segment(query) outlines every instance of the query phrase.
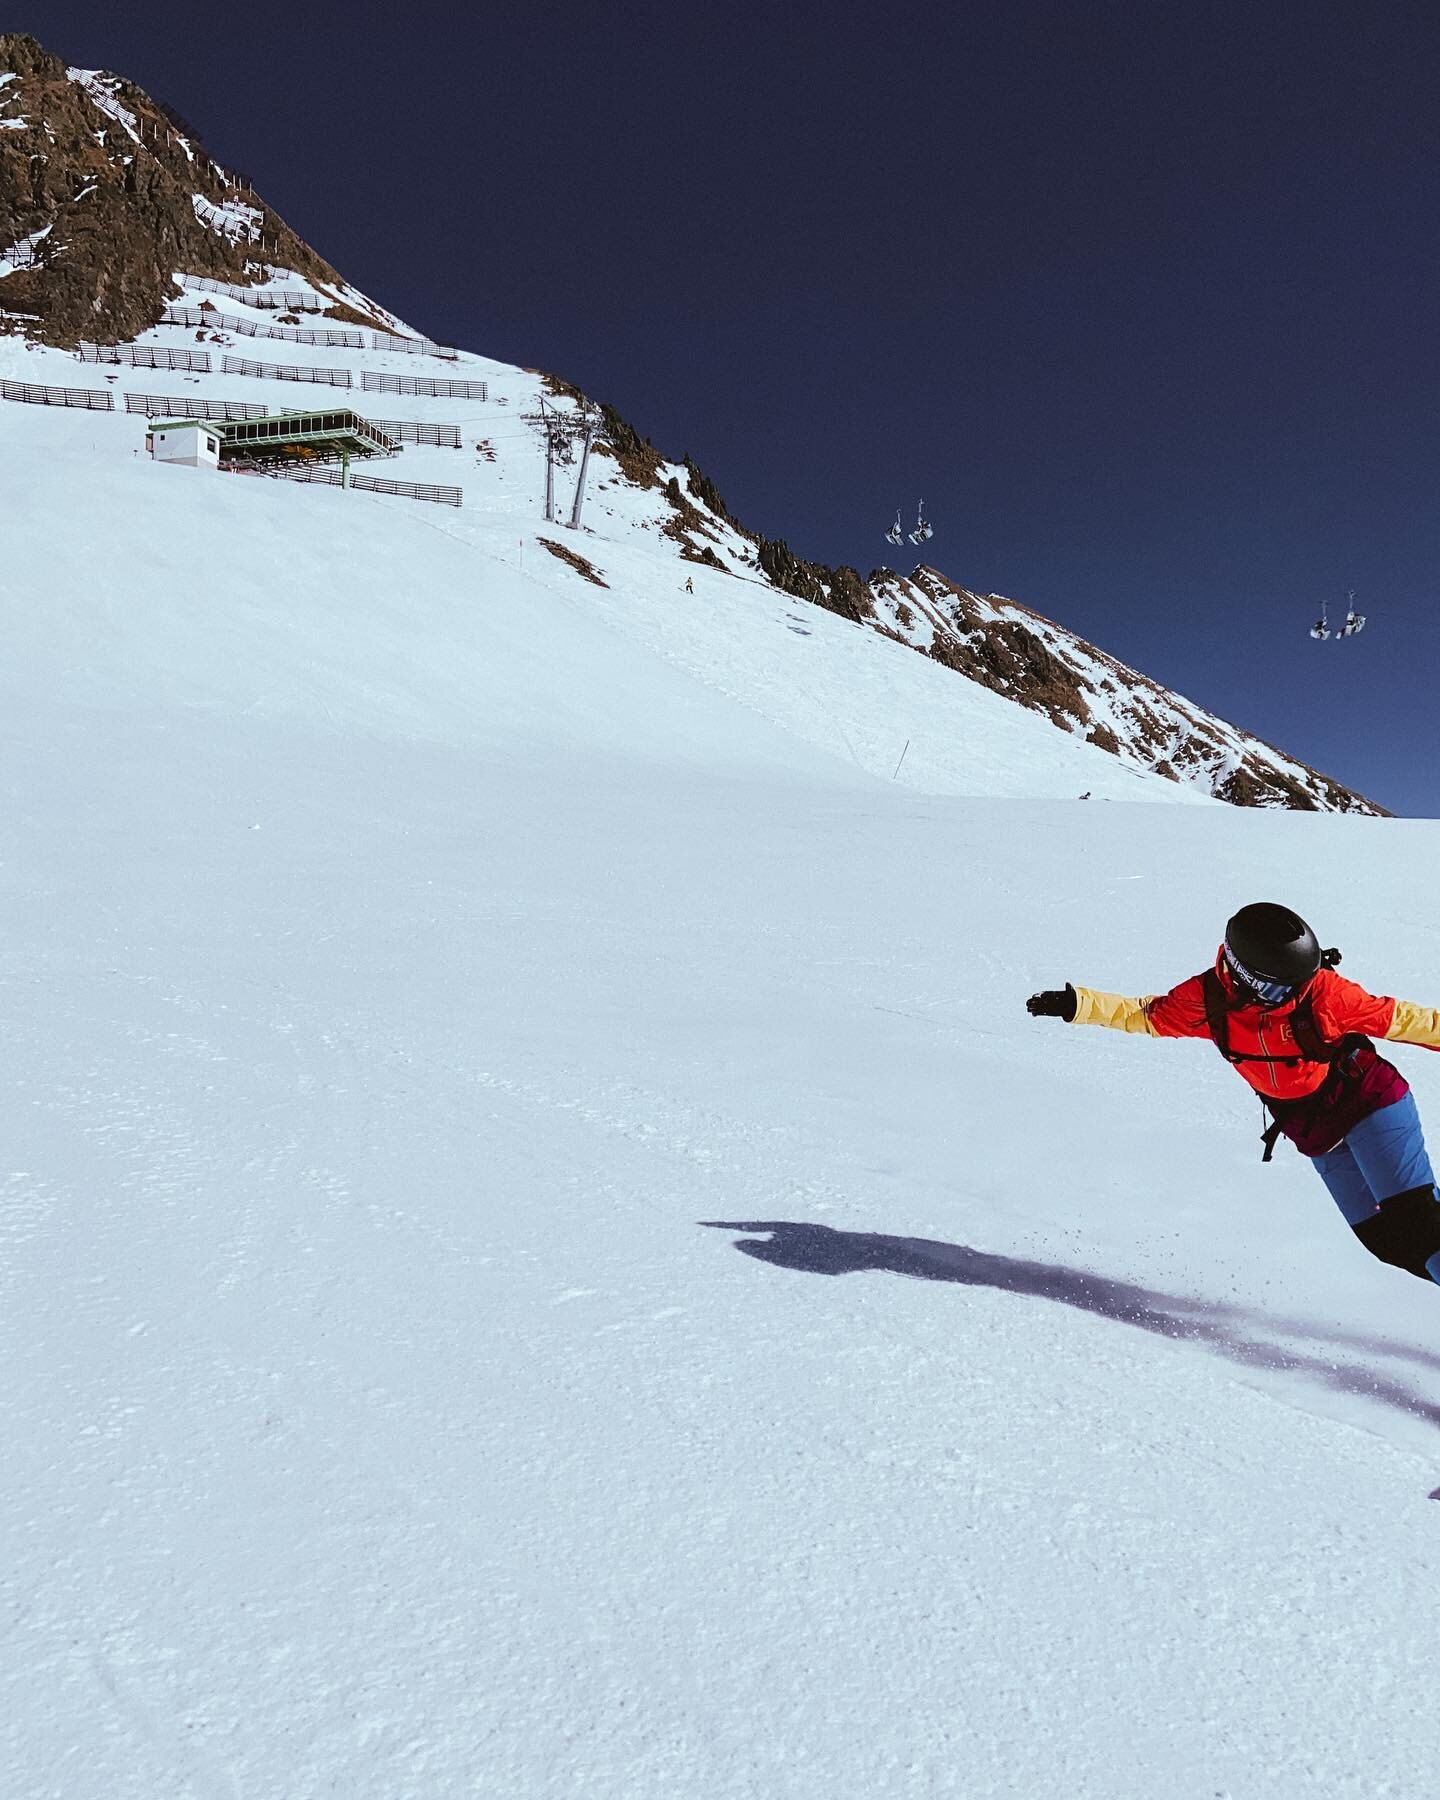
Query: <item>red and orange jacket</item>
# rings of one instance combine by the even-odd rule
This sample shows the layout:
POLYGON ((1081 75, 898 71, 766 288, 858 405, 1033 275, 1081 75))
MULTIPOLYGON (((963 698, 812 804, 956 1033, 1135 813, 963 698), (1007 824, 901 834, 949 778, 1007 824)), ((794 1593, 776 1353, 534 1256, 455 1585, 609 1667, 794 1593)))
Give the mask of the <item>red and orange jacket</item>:
MULTIPOLYGON (((1299 996, 1274 1009, 1243 1003, 1221 954, 1215 968, 1226 994, 1230 1051, 1246 1057, 1300 1060, 1242 1061, 1234 1066, 1263 1098, 1292 1103, 1317 1092, 1331 1072, 1331 1064, 1301 1059, 1289 1022, 1299 996)), ((1351 1033, 1440 1050, 1440 1010, 1372 994, 1326 967, 1317 973, 1306 989, 1319 1037, 1329 1044, 1351 1033)), ((1078 987, 1075 1023, 1096 1025, 1158 1037, 1211 1037, 1202 975, 1195 975, 1163 995, 1129 998, 1078 987)))

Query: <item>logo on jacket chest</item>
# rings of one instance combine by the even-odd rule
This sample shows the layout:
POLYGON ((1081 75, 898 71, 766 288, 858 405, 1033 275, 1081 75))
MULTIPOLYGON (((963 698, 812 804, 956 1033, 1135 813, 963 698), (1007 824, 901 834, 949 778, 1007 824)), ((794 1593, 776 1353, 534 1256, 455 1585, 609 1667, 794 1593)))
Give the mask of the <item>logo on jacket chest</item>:
POLYGON ((1296 1041, 1288 1018, 1271 1017, 1257 1020, 1254 1027, 1257 1039, 1272 1051, 1281 1050, 1287 1051, 1296 1049, 1296 1041))

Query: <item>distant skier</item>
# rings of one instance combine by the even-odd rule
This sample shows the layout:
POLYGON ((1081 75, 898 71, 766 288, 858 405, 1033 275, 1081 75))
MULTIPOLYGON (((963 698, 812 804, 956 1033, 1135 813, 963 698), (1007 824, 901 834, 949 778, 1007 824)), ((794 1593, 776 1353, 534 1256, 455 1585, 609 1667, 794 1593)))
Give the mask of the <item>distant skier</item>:
POLYGON ((694 595, 693 578, 687 576, 684 590, 687 594, 694 595))
POLYGON ((1213 968, 1156 997, 1128 998, 1069 985, 1030 996, 1029 1014, 1161 1037, 1208 1037, 1257 1093, 1274 1121, 1264 1135, 1266 1162, 1281 1132, 1311 1159, 1356 1237, 1377 1259, 1440 1283, 1440 1205, 1415 1101, 1402 1074, 1376 1051, 1371 1036, 1440 1050, 1440 1011, 1375 995, 1333 972, 1340 952, 1321 949, 1314 932, 1297 914, 1275 903, 1247 904, 1230 920, 1213 968))

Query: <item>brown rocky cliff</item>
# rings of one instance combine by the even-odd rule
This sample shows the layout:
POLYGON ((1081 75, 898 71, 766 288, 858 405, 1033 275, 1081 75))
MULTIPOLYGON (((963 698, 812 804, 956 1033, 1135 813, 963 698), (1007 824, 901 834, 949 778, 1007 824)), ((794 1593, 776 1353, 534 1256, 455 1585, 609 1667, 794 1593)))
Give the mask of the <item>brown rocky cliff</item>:
POLYGON ((340 278, 235 173, 222 169, 176 122, 178 116, 128 81, 102 73, 85 84, 28 35, 0 35, 0 253, 50 228, 35 247, 36 266, 18 268, 0 283, 0 330, 25 328, 32 338, 60 346, 126 340, 159 321, 175 269, 223 280, 244 281, 247 261, 263 260, 315 280, 335 283, 340 278))
POLYGON ((933 569, 920 566, 907 579, 884 569, 873 573, 867 588, 886 616, 901 627, 923 616, 933 633, 927 655, 1131 763, 1175 779, 1193 781, 1230 804, 1385 816, 1385 809, 1286 752, 1214 716, 1023 604, 1000 596, 972 594, 933 569))

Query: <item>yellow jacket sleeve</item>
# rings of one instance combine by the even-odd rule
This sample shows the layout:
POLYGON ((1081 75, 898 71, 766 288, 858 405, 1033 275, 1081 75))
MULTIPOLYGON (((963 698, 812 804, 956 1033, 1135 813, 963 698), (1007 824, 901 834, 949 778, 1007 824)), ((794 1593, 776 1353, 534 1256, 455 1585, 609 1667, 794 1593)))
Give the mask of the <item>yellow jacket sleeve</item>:
POLYGON ((1076 987, 1077 1005, 1074 1023, 1101 1026, 1112 1029, 1155 1036, 1159 1035, 1151 1021, 1148 1010, 1152 997, 1132 998, 1076 987))
POLYGON ((1404 1000, 1395 1000, 1393 1021, 1385 1034, 1386 1039, 1440 1050, 1440 1010, 1420 1006, 1404 1000))

